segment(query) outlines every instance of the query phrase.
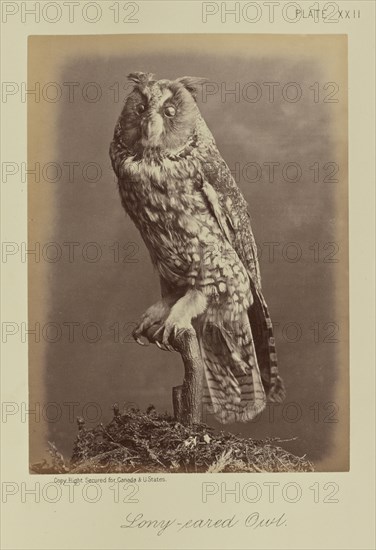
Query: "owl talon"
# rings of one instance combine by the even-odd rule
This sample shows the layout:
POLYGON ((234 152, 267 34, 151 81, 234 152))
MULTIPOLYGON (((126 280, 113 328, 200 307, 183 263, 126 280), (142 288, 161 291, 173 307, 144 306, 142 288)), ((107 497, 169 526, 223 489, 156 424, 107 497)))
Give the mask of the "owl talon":
POLYGON ((142 346, 146 345, 140 339, 141 334, 142 334, 140 330, 140 323, 132 332, 132 336, 136 343, 142 346))
POLYGON ((173 327, 169 326, 165 326, 165 330, 164 330, 162 342, 164 346, 166 346, 170 345, 169 343, 169 339, 172 333, 173 327))
POLYGON ((145 346, 145 343, 143 341, 142 342, 138 336, 134 336, 134 338, 138 345, 139 344, 141 346, 145 346))
POLYGON ((164 326, 165 325, 163 325, 159 327, 156 331, 153 336, 154 339, 156 339, 161 332, 162 330, 163 332, 164 326))
POLYGON ((168 348, 171 348, 171 350, 176 351, 174 347, 172 346, 170 342, 175 342, 178 337, 181 333, 189 329, 191 327, 187 326, 181 326, 178 324, 173 324, 168 323, 165 327, 164 333, 163 335, 162 344, 168 348))
POLYGON ((175 351, 171 345, 166 345, 159 342, 160 341, 155 341, 156 344, 158 348, 164 351, 166 351, 170 352, 175 351))

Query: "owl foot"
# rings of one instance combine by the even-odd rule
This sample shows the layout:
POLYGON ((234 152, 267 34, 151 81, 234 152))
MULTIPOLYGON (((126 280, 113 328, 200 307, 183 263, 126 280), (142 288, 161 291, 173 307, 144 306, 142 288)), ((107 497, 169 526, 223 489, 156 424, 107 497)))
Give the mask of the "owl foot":
POLYGON ((171 347, 170 341, 174 342, 183 332, 190 331, 194 330, 190 320, 174 319, 174 315, 170 315, 167 319, 165 323, 162 341, 162 344, 166 347, 171 347))
POLYGON ((206 308, 206 298, 200 291, 194 290, 189 290, 186 294, 175 302, 166 298, 149 308, 142 317, 139 323, 132 334, 136 342, 141 345, 145 345, 141 338, 143 336, 151 343, 155 343, 159 349, 167 351, 180 351, 174 348, 174 342, 184 331, 193 331, 192 319, 203 313, 206 308))
POLYGON ((159 327, 153 335, 154 343, 161 349, 167 351, 178 351, 173 345, 176 340, 183 332, 188 331, 194 330, 190 320, 185 320, 183 321, 174 317, 175 316, 170 314, 163 325, 159 327))
POLYGON ((142 316, 135 329, 133 330, 132 335, 136 342, 140 345, 144 346, 145 344, 141 339, 142 336, 146 337, 151 343, 156 343, 155 338, 155 334, 163 325, 164 320, 166 319, 170 311, 170 307, 166 300, 162 300, 151 306, 142 316))
MULTIPOLYGON (((164 327, 162 341, 162 345, 168 349, 184 331, 194 331, 192 320, 200 315, 205 311, 207 303, 206 297, 200 291, 192 289, 187 292, 182 298, 178 300, 172 308, 164 324, 164 327)), ((162 327, 158 332, 158 341, 159 339, 159 332, 162 332, 162 327)))
POLYGON ((155 314, 160 312, 159 308, 155 309, 152 305, 152 316, 149 311, 145 313, 140 322, 132 334, 136 342, 141 345, 145 345, 141 338, 144 337, 151 343, 156 344, 159 349, 166 351, 178 351, 173 346, 174 341, 183 332, 187 330, 193 330, 190 317, 180 315, 179 309, 174 311, 167 310, 162 317, 155 314))

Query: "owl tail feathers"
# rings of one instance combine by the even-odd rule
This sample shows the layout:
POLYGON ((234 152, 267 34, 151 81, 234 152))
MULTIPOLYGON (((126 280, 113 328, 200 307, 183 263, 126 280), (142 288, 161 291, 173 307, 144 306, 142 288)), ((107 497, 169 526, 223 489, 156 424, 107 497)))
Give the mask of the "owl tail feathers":
POLYGON ((245 312, 244 323, 239 323, 239 328, 226 328, 220 324, 206 324, 202 331, 198 334, 204 369, 203 420, 212 415, 222 424, 251 421, 264 410, 267 400, 256 358, 249 321, 245 312))
POLYGON ((279 375, 273 328, 267 305, 261 291, 253 286, 252 288, 254 300, 252 305, 248 311, 248 315, 252 332, 252 334, 262 381, 266 394, 268 402, 279 403, 283 402, 286 396, 286 391, 283 381, 279 375))

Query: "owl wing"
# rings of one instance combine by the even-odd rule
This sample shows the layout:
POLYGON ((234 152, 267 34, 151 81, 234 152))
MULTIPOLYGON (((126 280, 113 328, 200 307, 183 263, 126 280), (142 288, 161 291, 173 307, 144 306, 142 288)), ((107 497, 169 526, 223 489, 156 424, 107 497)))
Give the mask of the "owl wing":
POLYGON ((203 181, 202 189, 210 204, 213 212, 224 233, 242 262, 256 288, 261 290, 261 279, 257 254, 257 249, 251 226, 247 203, 233 177, 230 170, 214 143, 210 143, 205 155, 206 160, 201 165, 203 181))
MULTIPOLYGON (((252 231, 247 204, 231 173, 229 168, 221 156, 213 140, 207 148, 201 168, 203 181, 202 190, 223 233, 227 238, 244 266, 252 283, 253 304, 249 309, 247 314, 249 325, 243 322, 243 329, 249 326, 250 333, 246 340, 252 343, 252 349, 243 344, 243 348, 250 351, 248 363, 252 368, 247 374, 246 387, 248 392, 249 384, 253 389, 252 406, 248 404, 244 410, 244 420, 247 420, 248 410, 250 415, 254 416, 253 406, 259 405, 262 398, 257 378, 259 372, 266 393, 267 399, 274 402, 282 402, 285 397, 285 390, 283 382, 279 375, 273 328, 268 309, 261 290, 261 280, 256 245, 252 231), (257 359, 258 370, 251 363, 251 358, 257 359), (251 374, 253 379, 248 379, 251 374)), ((232 329, 232 337, 242 337, 232 329)), ((244 396, 240 402, 242 407, 248 397, 244 396)), ((216 410, 214 395, 210 397, 216 410)), ((213 363, 208 362, 207 371, 209 371, 213 363)), ((236 418, 242 420, 242 415, 237 414, 236 418)), ((216 390, 221 389, 219 380, 216 390)), ((219 351, 214 347, 214 356, 219 351)), ((243 385, 239 379, 239 389, 243 385)), ((205 344, 210 347, 210 341, 205 344)))

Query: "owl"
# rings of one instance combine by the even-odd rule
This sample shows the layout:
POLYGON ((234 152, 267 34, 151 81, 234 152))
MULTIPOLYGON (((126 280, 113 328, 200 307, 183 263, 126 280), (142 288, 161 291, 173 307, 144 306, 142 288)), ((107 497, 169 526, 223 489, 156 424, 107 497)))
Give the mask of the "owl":
POLYGON ((204 369, 203 406, 222 423, 250 421, 265 408, 267 401, 281 402, 286 394, 279 374, 272 325, 265 300, 262 293, 256 246, 251 227, 247 204, 217 146, 198 108, 197 99, 198 89, 207 79, 191 77, 155 80, 153 74, 137 72, 127 76, 134 86, 126 101, 116 126, 110 149, 112 165, 117 177, 122 205, 137 227, 146 245, 161 282, 161 300, 149 308, 141 318, 134 332, 135 339, 140 343, 143 335, 162 349, 172 351, 174 338, 181 331, 193 328, 196 332, 204 369))

